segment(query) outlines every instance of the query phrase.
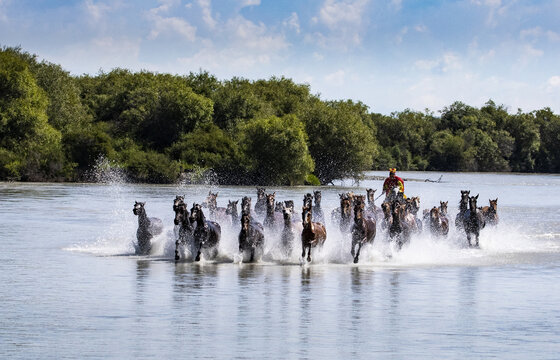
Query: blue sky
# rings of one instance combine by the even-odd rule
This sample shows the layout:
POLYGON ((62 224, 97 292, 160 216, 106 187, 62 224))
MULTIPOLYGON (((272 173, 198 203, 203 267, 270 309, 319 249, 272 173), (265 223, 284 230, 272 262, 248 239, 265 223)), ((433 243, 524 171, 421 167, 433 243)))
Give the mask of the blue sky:
POLYGON ((364 102, 372 112, 389 113, 406 109, 437 111, 457 100, 480 108, 489 98, 507 107, 510 112, 536 110, 547 106, 560 113, 560 0, 538 1, 506 0, 467 0, 447 1, 425 0, 153 0, 125 1, 121 0, 0 0, 0 45, 21 47, 45 60, 59 64, 73 74, 96 74, 100 70, 109 71, 116 67, 180 74, 207 70, 222 80, 237 76, 252 79, 286 76, 299 83, 309 83, 312 92, 324 99, 350 99, 364 102))

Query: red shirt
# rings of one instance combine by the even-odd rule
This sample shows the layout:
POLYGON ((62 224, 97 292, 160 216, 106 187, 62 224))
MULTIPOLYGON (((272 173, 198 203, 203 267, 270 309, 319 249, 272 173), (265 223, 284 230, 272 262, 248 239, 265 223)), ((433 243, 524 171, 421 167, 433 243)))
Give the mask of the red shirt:
POLYGON ((383 187, 383 191, 387 193, 392 189, 392 188, 397 187, 399 188, 400 192, 404 192, 404 181, 399 177, 395 175, 393 178, 389 177, 384 181, 383 187))

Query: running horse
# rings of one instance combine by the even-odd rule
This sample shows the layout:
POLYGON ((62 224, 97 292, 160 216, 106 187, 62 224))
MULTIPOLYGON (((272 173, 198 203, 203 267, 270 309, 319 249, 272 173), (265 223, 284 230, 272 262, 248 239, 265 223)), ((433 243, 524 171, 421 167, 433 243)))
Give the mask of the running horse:
POLYGON ((497 225, 499 221, 499 218, 497 212, 497 206, 498 198, 494 199, 496 200, 489 200, 489 206, 486 206, 481 209, 485 222, 490 225, 497 225))
POLYGON ((405 243, 409 242, 411 230, 411 224, 405 220, 406 216, 406 204, 402 204, 398 201, 393 200, 391 204, 391 212, 392 220, 391 224, 389 228, 389 235, 390 239, 395 239, 399 251, 402 247, 405 243))
POLYGON ((293 248, 293 244, 295 237, 296 233, 301 233, 302 229, 302 223, 299 221, 294 221, 293 212, 293 207, 289 205, 289 201, 285 201, 287 202, 282 203, 282 209, 284 222, 284 226, 282 230, 281 237, 281 243, 283 251, 286 256, 290 256, 292 252, 293 248))
POLYGON ((228 204, 226 208, 226 214, 230 216, 232 224, 234 224, 238 223, 240 219, 239 216, 238 212, 237 207, 239 201, 232 201, 228 200, 228 204))
POLYGON ((206 220, 201 205, 195 203, 191 209, 190 219, 191 224, 195 224, 194 233, 193 232, 195 246, 197 250, 195 261, 200 261, 200 256, 203 250, 207 259, 212 259, 216 257, 218 253, 218 247, 221 236, 221 227, 217 222, 206 220))
POLYGON ((321 246, 324 244, 327 235, 325 226, 321 223, 312 221, 312 207, 308 206, 302 208, 303 212, 302 215, 304 220, 303 223, 303 229, 301 234, 302 248, 302 258, 305 258, 307 251, 307 261, 311 263, 311 248, 321 246))
POLYGON ((313 192, 314 202, 314 204, 312 208, 312 213, 313 213, 316 220, 316 221, 320 222, 324 222, 324 216, 323 211, 321 207, 321 202, 322 198, 321 191, 318 190, 313 192))
POLYGON ((464 221, 463 220, 465 216, 465 215, 468 211, 469 201, 469 197, 470 191, 468 190, 461 190, 461 197, 459 205, 459 212, 456 217, 455 220, 455 225, 457 229, 462 230, 464 221))
POLYGON ((257 188, 257 200, 255 206, 255 213, 259 216, 261 216, 265 214, 266 210, 266 192, 265 188, 257 188))
POLYGON ((443 215, 441 210, 437 207, 433 207, 430 211, 429 218, 429 225, 431 233, 438 236, 447 236, 449 229, 449 222, 446 216, 443 215))
POLYGON ((351 254, 354 259, 354 263, 358 263, 360 251, 362 246, 367 243, 373 243, 376 233, 376 223, 375 219, 365 215, 365 205, 363 196, 357 196, 355 201, 354 210, 354 223, 351 230, 352 238, 352 243, 351 254), (356 244, 359 248, 355 251, 356 244))
POLYGON ((472 247, 471 237, 474 235, 475 239, 475 247, 479 247, 479 240, 480 230, 485 227, 485 222, 482 213, 478 212, 477 203, 478 195, 469 197, 469 210, 465 214, 463 218, 463 228, 465 231, 467 238, 468 246, 472 247))
POLYGON ((279 229, 283 221, 283 215, 275 211, 275 192, 271 194, 266 194, 266 215, 264 220, 264 224, 265 228, 270 229, 279 229))
POLYGON ((137 245, 135 243, 135 253, 138 255, 147 255, 150 253, 152 245, 150 240, 155 236, 161 234, 163 230, 163 223, 161 219, 152 217, 148 217, 145 208, 145 202, 138 202, 136 200, 133 209, 134 215, 138 216, 137 245))
POLYGON ((264 244, 264 228, 259 222, 253 221, 249 212, 243 211, 241 218, 241 229, 238 238, 239 246, 239 250, 242 254, 247 251, 251 252, 249 262, 253 262, 256 257, 262 255, 264 244))
POLYGON ((192 246, 194 245, 193 228, 190 220, 189 213, 187 206, 184 201, 184 196, 176 196, 173 205, 173 210, 175 213, 174 224, 179 226, 178 234, 177 238, 175 242, 175 259, 177 262, 180 258, 180 245, 186 245, 192 253, 192 246))

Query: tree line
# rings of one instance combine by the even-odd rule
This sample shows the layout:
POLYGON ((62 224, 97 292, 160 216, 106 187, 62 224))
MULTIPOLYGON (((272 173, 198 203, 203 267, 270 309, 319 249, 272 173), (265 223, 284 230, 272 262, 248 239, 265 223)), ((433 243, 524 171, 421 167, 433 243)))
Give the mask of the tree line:
POLYGON ((19 48, 4 47, 0 51, 0 179, 26 181, 82 181, 100 157, 110 160, 126 171, 132 181, 156 183, 173 183, 183 176, 196 176, 210 170, 225 184, 261 184, 265 185, 326 184, 341 178, 359 178, 363 170, 395 168, 403 170, 560 172, 560 117, 547 108, 528 112, 508 113, 507 108, 490 100, 479 109, 457 101, 437 112, 404 110, 387 115, 370 112, 365 104, 349 100, 326 101, 311 92, 309 85, 294 83, 291 79, 280 77, 254 81, 241 78, 220 80, 206 71, 192 72, 185 76, 119 69, 94 75, 72 76, 59 65, 43 61, 19 48))

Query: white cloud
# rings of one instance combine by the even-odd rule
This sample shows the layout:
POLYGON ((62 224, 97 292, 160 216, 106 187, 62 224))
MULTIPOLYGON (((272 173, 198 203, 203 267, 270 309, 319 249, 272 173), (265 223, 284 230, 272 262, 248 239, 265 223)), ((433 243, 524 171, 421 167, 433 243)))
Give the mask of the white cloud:
POLYGON ((328 74, 324 77, 325 82, 330 85, 333 86, 340 86, 344 85, 346 76, 346 72, 343 70, 339 70, 335 72, 328 74))
POLYGON ((408 32, 408 27, 405 26, 405 27, 401 29, 401 30, 396 37, 396 43, 398 44, 402 43, 404 37, 408 32))
POLYGON ((153 40, 164 34, 176 34, 190 41, 194 41, 196 38, 196 28, 184 19, 176 17, 166 17, 162 15, 169 12, 173 7, 180 4, 180 1, 172 0, 160 0, 161 6, 149 10, 148 19, 154 24, 148 37, 148 38, 153 40))
POLYGON ((216 27, 217 21, 213 18, 212 13, 211 0, 198 0, 198 3, 202 10, 203 17, 203 21, 212 29, 216 27))
POLYGON ((418 25, 414 27, 414 30, 420 33, 424 33, 428 31, 428 30, 427 26, 423 25, 418 25))
POLYGON ((297 14, 298 13, 293 12, 288 18, 283 21, 283 26, 286 26, 284 27, 294 30, 298 35, 300 32, 300 27, 299 18, 297 14))
POLYGON ((261 1, 262 0, 238 0, 239 2, 240 7, 256 6, 260 5, 261 1))
POLYGON ((391 0, 391 5, 396 11, 400 11, 402 8, 402 0, 391 0))
POLYGON ((86 0, 85 2, 85 6, 88 13, 93 21, 96 22, 103 18, 106 13, 111 10, 111 6, 108 5, 100 2, 96 3, 92 0, 86 0))
POLYGON ((364 13, 364 9, 369 2, 369 0, 339 1, 331 0, 326 0, 319 12, 319 21, 320 21, 331 29, 335 29, 342 24, 345 25, 352 24, 357 25, 361 24, 364 13))
POLYGON ((537 26, 532 28, 526 29, 520 31, 520 36, 521 40, 534 41, 544 38, 551 42, 556 42, 560 41, 560 34, 551 30, 544 30, 541 26, 537 26))
POLYGON ((463 69, 461 58, 456 54, 451 52, 447 52, 440 57, 435 59, 427 60, 418 60, 414 62, 414 66, 417 70, 442 72, 444 73, 457 71, 463 69))
POLYGON ((551 92, 553 91, 558 92, 560 87, 560 76, 553 76, 548 79, 546 89, 547 92, 551 92))

